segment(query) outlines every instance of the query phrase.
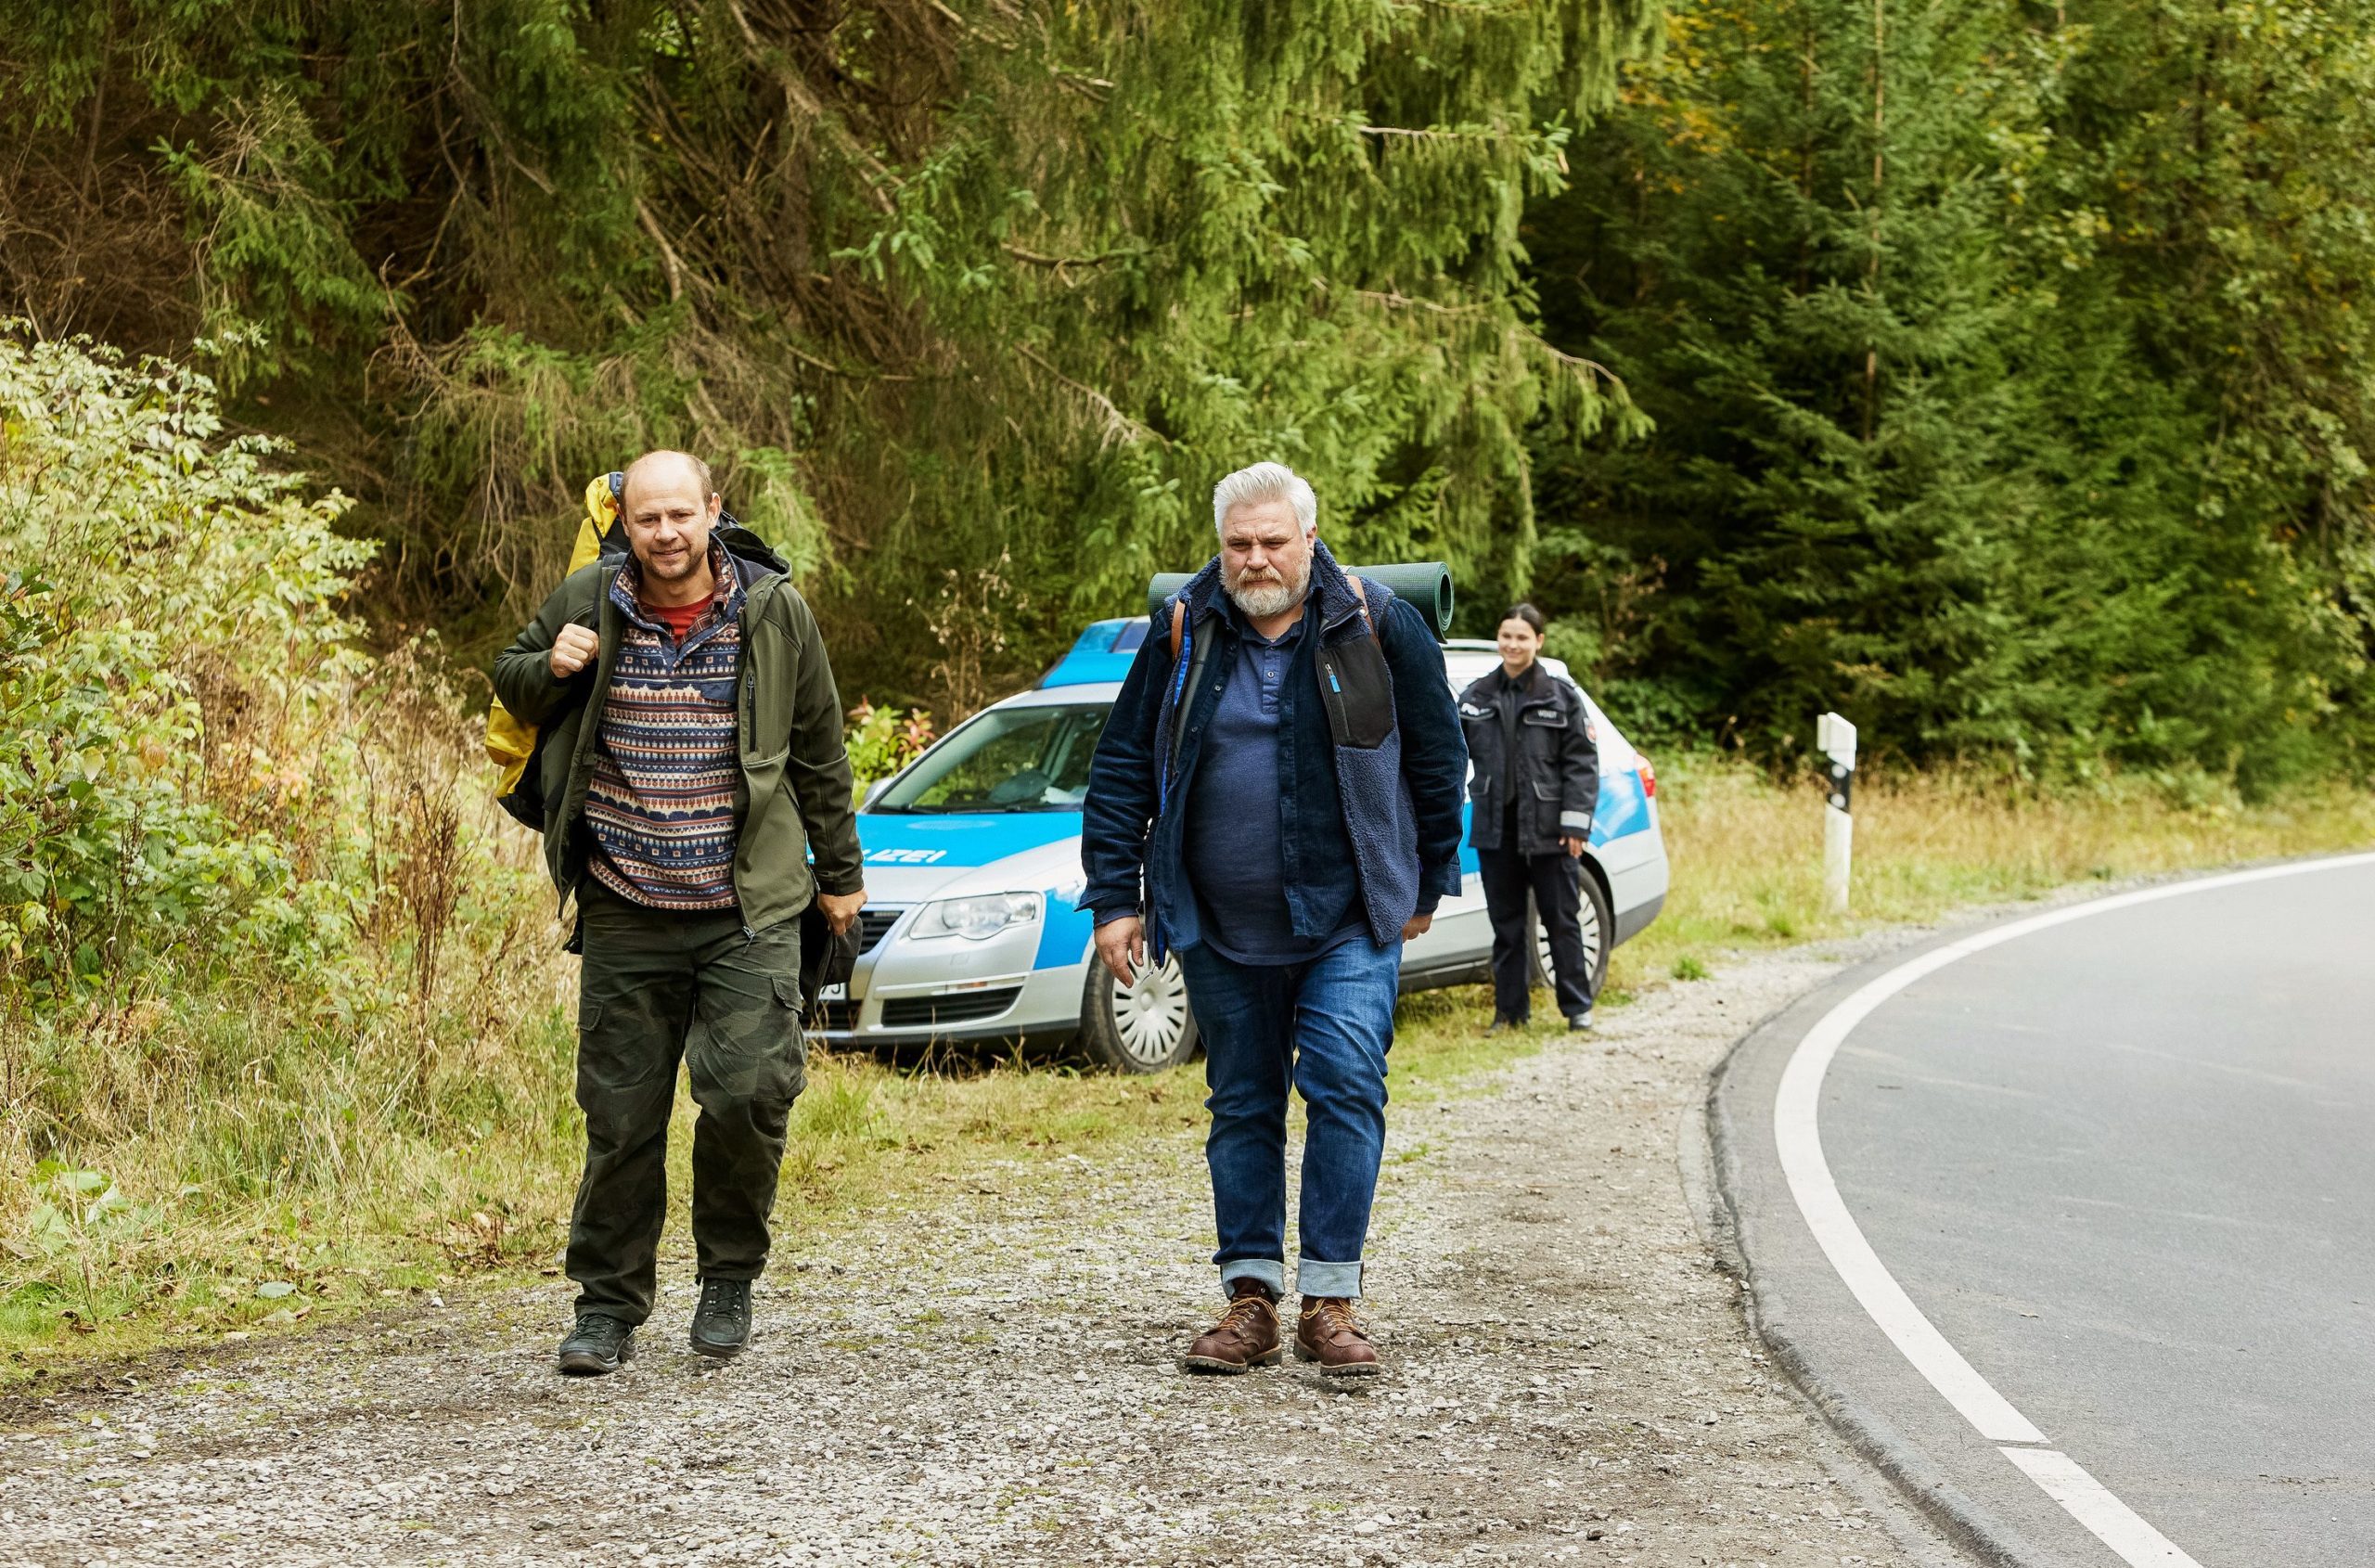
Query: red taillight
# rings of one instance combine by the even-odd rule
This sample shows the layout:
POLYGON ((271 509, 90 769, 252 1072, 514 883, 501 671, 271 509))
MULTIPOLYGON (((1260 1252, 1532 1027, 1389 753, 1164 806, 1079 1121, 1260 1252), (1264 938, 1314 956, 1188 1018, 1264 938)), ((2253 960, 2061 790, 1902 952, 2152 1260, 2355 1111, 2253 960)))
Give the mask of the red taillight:
POLYGON ((1647 756, 1637 752, 1637 771, 1646 798, 1654 799, 1657 792, 1656 777, 1652 764, 1647 756))

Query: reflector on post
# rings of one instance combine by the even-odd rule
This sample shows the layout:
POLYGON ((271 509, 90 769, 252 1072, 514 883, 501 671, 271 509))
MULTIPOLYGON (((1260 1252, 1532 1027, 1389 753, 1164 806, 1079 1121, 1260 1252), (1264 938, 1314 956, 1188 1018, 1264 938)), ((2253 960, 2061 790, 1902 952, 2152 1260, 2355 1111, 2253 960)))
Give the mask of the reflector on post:
POLYGON ((1857 726, 1835 713, 1826 712, 1817 717, 1817 748, 1827 758, 1829 786, 1826 803, 1824 852, 1826 904, 1831 914, 1845 914, 1849 908, 1853 832, 1852 794, 1857 747, 1857 726))

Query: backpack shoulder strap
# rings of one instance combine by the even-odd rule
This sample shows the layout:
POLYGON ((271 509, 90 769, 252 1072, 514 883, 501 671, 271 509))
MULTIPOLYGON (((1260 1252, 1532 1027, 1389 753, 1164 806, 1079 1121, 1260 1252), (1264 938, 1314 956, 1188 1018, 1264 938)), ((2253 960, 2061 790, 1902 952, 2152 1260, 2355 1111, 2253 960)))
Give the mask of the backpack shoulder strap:
POLYGON ((1355 598, 1359 613, 1366 628, 1373 637, 1382 641, 1369 611, 1365 584, 1361 577, 1347 571, 1345 577, 1355 598))
MULTIPOLYGON (((1180 711, 1174 715, 1171 739, 1170 767, 1175 768, 1184 747, 1186 709, 1200 685, 1213 639, 1208 636, 1195 643, 1189 664, 1178 685, 1180 711)), ((1183 646, 1186 626, 1186 610, 1184 599, 1175 599, 1171 617, 1170 648, 1175 667, 1183 646)))

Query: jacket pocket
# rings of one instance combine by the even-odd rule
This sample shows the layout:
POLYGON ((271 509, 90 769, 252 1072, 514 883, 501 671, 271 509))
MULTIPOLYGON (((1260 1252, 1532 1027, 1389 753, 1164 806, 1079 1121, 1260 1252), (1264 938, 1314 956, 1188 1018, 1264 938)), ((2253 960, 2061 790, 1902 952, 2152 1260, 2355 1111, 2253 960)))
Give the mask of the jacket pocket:
POLYGON ((1379 748, 1394 731, 1394 713, 1391 674, 1377 637, 1364 633, 1319 649, 1316 661, 1323 703, 1329 717, 1332 739, 1337 745, 1365 750, 1379 748))
POLYGON ((790 694, 783 681, 771 676, 763 682, 758 669, 759 656, 755 648, 746 648, 738 688, 738 698, 742 760, 746 770, 763 769, 781 763, 790 748, 790 694))
POLYGON ((790 747, 797 649, 785 622, 786 612, 779 594, 768 594, 756 615, 747 604, 742 620, 742 643, 738 698, 741 748, 746 767, 763 767, 780 760, 790 747))

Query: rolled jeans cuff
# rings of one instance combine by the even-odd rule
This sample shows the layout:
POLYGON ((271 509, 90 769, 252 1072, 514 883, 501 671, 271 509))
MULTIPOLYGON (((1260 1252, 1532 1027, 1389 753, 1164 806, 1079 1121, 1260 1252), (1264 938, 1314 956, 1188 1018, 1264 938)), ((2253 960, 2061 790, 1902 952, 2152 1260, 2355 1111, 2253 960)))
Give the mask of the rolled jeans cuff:
POLYGON ((1297 1262, 1297 1283, 1300 1293, 1306 1297, 1331 1297, 1356 1299, 1362 1294, 1363 1264, 1358 1260, 1348 1262, 1329 1262, 1303 1257, 1297 1262))
POLYGON ((1277 1259, 1259 1258, 1238 1258, 1221 1264, 1221 1284, 1225 1297, 1232 1281, 1241 1278, 1251 1278, 1264 1284, 1276 1295, 1282 1296, 1285 1292, 1285 1274, 1283 1263, 1277 1259))

